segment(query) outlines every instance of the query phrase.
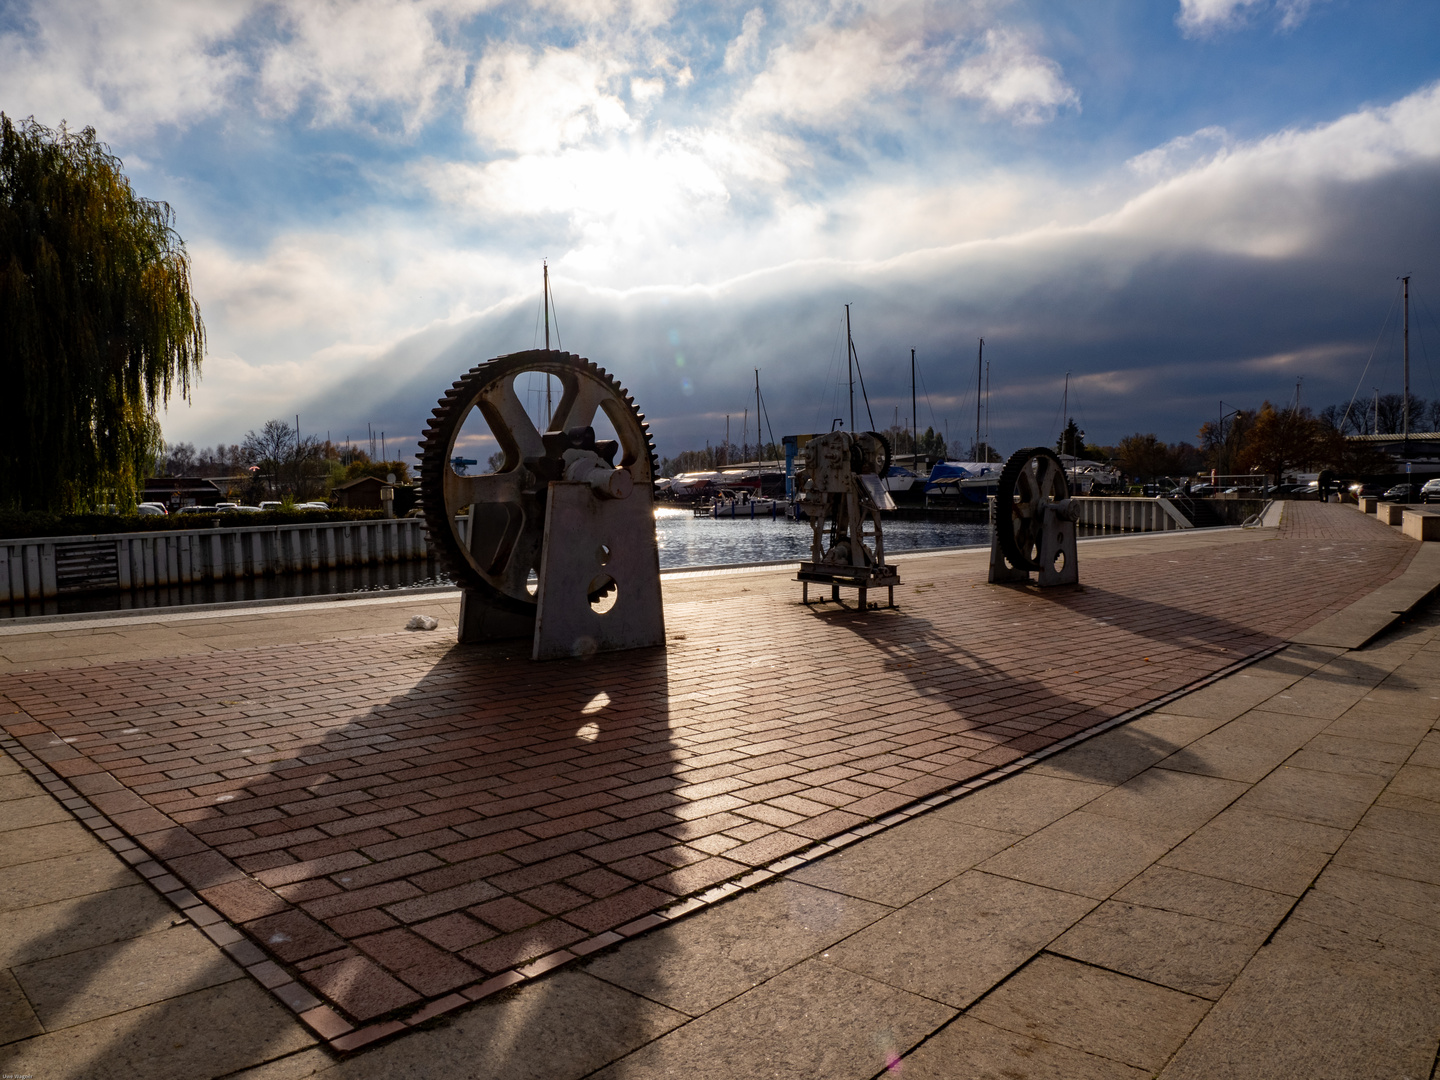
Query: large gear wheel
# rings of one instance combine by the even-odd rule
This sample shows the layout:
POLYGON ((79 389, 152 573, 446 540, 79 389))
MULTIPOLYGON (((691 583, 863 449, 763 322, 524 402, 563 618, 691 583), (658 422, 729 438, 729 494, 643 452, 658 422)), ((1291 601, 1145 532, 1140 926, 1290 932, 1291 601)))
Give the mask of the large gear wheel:
POLYGON ((1043 569, 1039 554, 1045 518, 1044 506, 1048 502, 1063 503, 1071 497, 1065 470, 1056 453, 1045 447, 1032 447, 1016 451, 1007 461, 1000 474, 995 499, 995 524, 999 546, 1006 560, 1018 570, 1035 571, 1043 569))
MULTIPOLYGON (((628 470, 635 486, 651 485, 658 470, 654 444, 643 414, 623 387, 602 368, 574 354, 548 350, 533 350, 498 357, 475 367, 458 379, 439 401, 421 441, 421 501, 431 540, 443 564, 461 587, 477 591, 498 607, 520 615, 534 615, 538 604, 530 580, 540 561, 550 474, 561 462, 552 461, 561 442, 555 434, 578 433, 591 427, 598 409, 609 419, 618 436, 620 458, 615 467, 628 470), (458 475, 451 464, 457 438, 471 410, 478 407, 505 456, 498 473, 458 475), (556 376, 562 386, 562 395, 545 435, 532 422, 514 387, 516 376, 533 372, 556 376), (468 540, 463 536, 456 516, 468 509, 468 540)), ((596 583, 592 600, 612 587, 608 580, 596 583)))

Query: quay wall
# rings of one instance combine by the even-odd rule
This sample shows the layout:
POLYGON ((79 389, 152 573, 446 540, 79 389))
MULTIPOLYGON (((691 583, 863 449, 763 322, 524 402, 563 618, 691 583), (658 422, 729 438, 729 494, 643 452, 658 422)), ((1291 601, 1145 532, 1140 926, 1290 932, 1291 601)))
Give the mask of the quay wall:
POLYGON ((63 593, 101 592, 241 579, 425 559, 430 553, 425 524, 421 517, 364 521, 53 537, 0 540, 0 601, 48 599, 63 593))

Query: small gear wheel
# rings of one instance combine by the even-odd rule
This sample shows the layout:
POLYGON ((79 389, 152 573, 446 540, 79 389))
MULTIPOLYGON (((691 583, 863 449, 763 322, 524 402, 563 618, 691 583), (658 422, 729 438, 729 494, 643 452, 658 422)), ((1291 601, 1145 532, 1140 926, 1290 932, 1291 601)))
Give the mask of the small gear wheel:
MULTIPOLYGON (((431 540, 443 564, 461 587, 478 591, 499 608, 533 616, 537 603, 531 576, 538 569, 543 541, 549 479, 564 469, 557 455, 568 447, 582 445, 620 456, 614 466, 628 470, 635 486, 652 484, 658 469, 654 443, 644 417, 623 387, 601 367, 574 354, 550 350, 533 350, 498 357, 475 367, 458 379, 439 401, 421 441, 421 502, 431 540), (457 473, 452 464, 456 441, 471 410, 478 408, 505 456, 498 472, 467 475, 457 473), (537 430, 515 389, 516 377, 532 372, 555 376, 563 390, 546 434, 537 430), (594 442, 593 422, 598 409, 614 426, 619 445, 594 442)), ((590 599, 602 597, 614 586, 608 577, 591 582, 590 599)))
POLYGON ((1032 447, 1017 451, 1008 459, 1001 472, 997 487, 995 507, 995 524, 999 546, 1006 560, 1018 570, 1037 571, 1043 569, 1039 557, 1045 502, 1064 502, 1070 495, 1065 469, 1056 454, 1046 447, 1032 447))

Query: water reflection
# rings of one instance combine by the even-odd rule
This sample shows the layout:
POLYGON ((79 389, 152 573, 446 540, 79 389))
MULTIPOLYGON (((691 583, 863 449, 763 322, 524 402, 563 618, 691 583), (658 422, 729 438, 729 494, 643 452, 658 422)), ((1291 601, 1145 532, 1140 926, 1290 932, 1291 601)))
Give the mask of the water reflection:
MULTIPOLYGON (((656 525, 661 569, 751 563, 808 558, 812 532, 809 523, 783 519, 717 519, 694 516, 690 510, 657 510, 656 525)), ((989 545, 988 524, 978 523, 891 520, 883 523, 883 534, 887 555, 926 548, 989 545)))

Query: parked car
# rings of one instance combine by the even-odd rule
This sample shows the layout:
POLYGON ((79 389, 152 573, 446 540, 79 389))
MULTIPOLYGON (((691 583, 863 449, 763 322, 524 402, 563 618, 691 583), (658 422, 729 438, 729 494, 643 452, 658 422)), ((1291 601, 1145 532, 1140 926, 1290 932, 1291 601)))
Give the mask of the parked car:
POLYGON ((262 512, 261 507, 244 505, 235 505, 230 508, 231 512, 250 513, 258 513, 262 512))
POLYGON ((183 515, 202 515, 200 514, 212 515, 217 512, 218 508, 200 505, 193 505, 180 508, 177 513, 183 515))
POLYGON ((282 506, 281 501, 261 501, 257 509, 264 511, 279 510, 282 506))
POLYGON ((1428 481, 1421 487, 1420 498, 1423 503, 1440 502, 1440 478, 1436 478, 1428 481))
POLYGON ((1356 482, 1351 484, 1349 488, 1350 495, 1358 501, 1361 497, 1380 497, 1384 491, 1384 484, 1356 482))
POLYGON ((1419 486, 1413 483, 1408 482, 1395 485, 1387 490, 1380 496, 1381 501, 1406 503, 1418 501, 1419 486))
POLYGON ((215 510, 220 511, 231 511, 240 509, 241 504, 233 502, 222 502, 215 505, 215 510))
POLYGON ((310 501, 294 505, 296 510, 329 510, 330 506, 327 502, 319 501, 310 501))
POLYGON ((168 509, 164 504, 156 502, 140 502, 137 507, 137 513, 141 516, 168 516, 168 509))

